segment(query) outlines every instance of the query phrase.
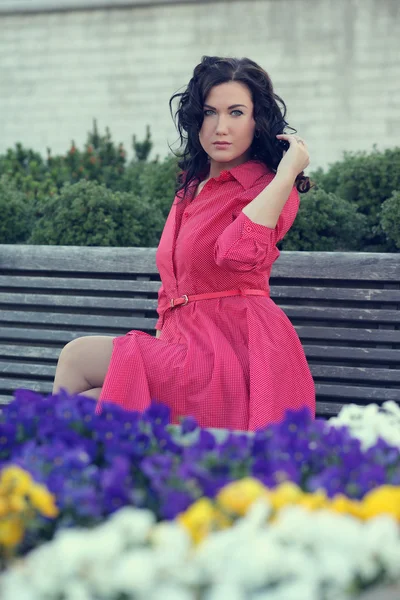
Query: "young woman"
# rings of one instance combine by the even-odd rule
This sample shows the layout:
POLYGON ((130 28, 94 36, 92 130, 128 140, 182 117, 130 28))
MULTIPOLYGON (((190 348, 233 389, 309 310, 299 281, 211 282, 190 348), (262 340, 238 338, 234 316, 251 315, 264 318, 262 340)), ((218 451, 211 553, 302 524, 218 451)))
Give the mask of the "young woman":
POLYGON ((99 400, 97 412, 104 400, 115 402, 129 410, 144 410, 153 399, 169 405, 174 423, 183 415, 193 415, 201 426, 246 430, 254 430, 283 419, 286 410, 307 407, 315 415, 315 393, 314 384, 301 343, 291 322, 269 296, 269 281, 272 265, 279 255, 276 245, 292 226, 299 207, 299 192, 307 191, 311 184, 302 171, 310 164, 307 145, 299 136, 287 134, 286 105, 275 93, 269 75, 252 60, 204 56, 197 66, 184 92, 173 95, 170 102, 179 97, 179 105, 175 115, 182 148, 178 186, 157 250, 156 261, 162 283, 158 296, 157 337, 135 329, 120 337, 87 336, 70 342, 61 352, 54 383, 54 394, 62 387, 73 393, 83 393, 99 400))

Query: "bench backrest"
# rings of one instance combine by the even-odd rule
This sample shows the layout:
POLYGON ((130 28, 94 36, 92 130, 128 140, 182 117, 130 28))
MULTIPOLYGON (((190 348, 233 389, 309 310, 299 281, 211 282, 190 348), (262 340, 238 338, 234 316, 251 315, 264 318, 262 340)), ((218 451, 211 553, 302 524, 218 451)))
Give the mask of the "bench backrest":
MULTIPOLYGON (((157 296, 160 280, 155 261, 155 248, 124 248, 0 245, 0 399, 7 402, 16 388, 25 387, 45 393, 50 392, 57 359, 63 345, 76 337, 93 334, 122 335, 132 328, 155 334, 157 296)), ((350 402, 365 403, 390 400, 400 401, 400 254, 293 252, 283 252, 273 267, 271 282, 271 296, 293 323, 302 342, 316 383, 318 416, 329 416, 338 413, 342 405, 350 402)))

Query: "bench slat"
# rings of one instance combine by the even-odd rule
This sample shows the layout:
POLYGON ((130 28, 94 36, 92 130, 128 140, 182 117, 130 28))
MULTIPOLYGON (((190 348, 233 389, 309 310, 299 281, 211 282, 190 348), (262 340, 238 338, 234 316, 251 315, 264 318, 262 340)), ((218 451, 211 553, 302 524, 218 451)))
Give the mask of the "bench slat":
MULTIPOLYGON (((325 378, 341 380, 345 381, 350 380, 365 382, 369 381, 378 385, 385 383, 400 383, 400 369, 388 369, 384 368, 339 366, 335 365, 309 365, 314 378, 325 378)), ((400 386, 399 388, 399 401, 400 399, 400 386)))
MULTIPOLYGON (((310 365, 311 371, 314 378, 321 378, 342 380, 369 381, 376 383, 400 383, 400 369, 372 368, 329 365, 310 365)), ((51 361, 55 363, 58 359, 62 347, 55 347, 51 348, 40 346, 28 346, 4 344, 0 344, 0 359, 11 357, 14 359, 10 367, 13 372, 17 372, 20 364, 25 365, 29 365, 33 363, 26 363, 26 359, 34 360, 51 361)), ((4 373, 8 372, 3 363, 3 368, 0 360, 0 372, 4 373)))
POLYGON ((10 305, 17 309, 24 310, 28 307, 35 307, 70 308, 85 309, 89 308, 98 309, 106 309, 106 311, 119 310, 124 310, 128 311, 137 310, 156 310, 157 304, 157 299, 135 298, 105 298, 90 296, 77 296, 46 294, 14 294, 0 293, 0 304, 10 305))
MULTIPOLYGON (((89 331, 85 329, 79 330, 60 330, 55 328, 50 330, 44 329, 1 327, 0 325, 0 340, 15 340, 22 343, 41 344, 47 343, 47 344, 60 346, 65 344, 73 339, 83 336, 92 335, 97 335, 97 333, 89 331)), ((115 335, 119 334, 117 328, 113 334, 101 332, 102 335, 115 335)), ((126 333, 126 329, 125 328, 120 331, 119 335, 126 333)), ((149 332, 155 336, 155 328, 149 332)))
POLYGON ((323 359, 327 361, 354 362, 364 362, 389 363, 400 364, 400 350, 395 349, 377 348, 360 348, 350 347, 328 346, 318 346, 303 344, 304 351, 309 360, 318 359, 323 359))
POLYGON ((337 307, 305 306, 295 306, 278 304, 290 319, 306 319, 312 321, 316 321, 321 320, 326 322, 331 321, 363 322, 364 323, 368 322, 391 323, 395 325, 398 324, 399 315, 399 311, 382 309, 368 309, 337 307))
MULTIPOLYGON (((72 294, 79 292, 89 291, 98 293, 107 292, 113 292, 117 295, 121 295, 125 292, 130 293, 140 292, 157 294, 162 281, 129 280, 115 279, 50 277, 36 276, 38 277, 8 276, 0 275, 0 288, 12 288, 49 290, 64 290, 72 294)), ((272 299, 281 299, 286 298, 312 300, 326 300, 361 302, 400 303, 400 290, 382 289, 359 289, 334 287, 288 286, 272 284, 270 290, 272 299)))
POLYGON ((295 325, 295 329, 302 340, 306 340, 341 341, 348 341, 365 343, 373 343, 400 344, 400 330, 386 329, 368 329, 336 327, 329 327, 302 325, 295 325))
POLYGON ((52 348, 40 346, 36 346, 3 344, 0 343, 0 358, 7 357, 14 358, 23 360, 28 358, 33 359, 51 360, 53 361, 57 360, 61 349, 52 347, 52 348))
POLYGON ((0 393, 4 395, 4 392, 12 392, 17 389, 21 388, 28 389, 39 392, 45 394, 51 393, 52 389, 52 382, 49 381, 20 378, 0 378, 0 393))
POLYGON ((18 276, 0 275, 0 288, 11 288, 52 290, 63 290, 70 291, 72 295, 79 291, 84 291, 105 292, 110 291, 119 294, 124 292, 133 293, 137 291, 147 293, 157 293, 161 285, 161 281, 152 281, 131 279, 127 280, 119 279, 79 278, 32 276, 18 276))
MULTIPOLYGON (((361 347, 364 343, 385 344, 400 344, 400 330, 382 329, 369 329, 329 327, 318 327, 303 325, 295 325, 295 328, 301 340, 315 340, 345 342, 360 342, 361 347)), ((28 329, 20 327, 4 326, 0 326, 0 339, 29 340, 33 342, 46 341, 51 342, 58 341, 66 343, 72 339, 85 335, 93 335, 93 332, 86 331, 85 329, 71 331, 52 329, 38 329, 32 328, 28 329)), ((136 328, 145 330, 153 333, 155 321, 145 318, 137 319, 144 324, 136 328)), ((120 335, 124 334, 127 330, 115 328, 115 332, 120 335)))
MULTIPOLYGON (((385 323, 398 324, 399 312, 394 310, 368 309, 297 306, 298 307, 279 305, 289 319, 305 319, 313 321, 358 322, 385 323)), ((112 299, 110 307, 110 300, 91 297, 48 296, 44 295, 36 299, 42 307, 61 308, 74 307, 78 310, 85 310, 89 308, 104 309, 109 312, 116 310, 127 310, 132 311, 137 310, 156 311, 157 300, 143 298, 139 299, 112 299)), ((22 295, 19 306, 20 310, 2 310, 0 317, 0 321, 27 322, 25 317, 28 307, 37 306, 29 295, 22 295)), ((47 315, 51 324, 57 320, 58 313, 30 312, 32 322, 43 322, 42 318, 43 314, 47 315)), ((85 315, 79 317, 81 324, 94 315, 85 315)), ((15 309, 15 302, 9 297, 13 294, 6 295, 8 300, 7 304, 13 304, 15 309)))
POLYGON ((378 289, 367 289, 363 288, 359 289, 349 288, 333 287, 289 286, 279 286, 271 285, 270 292, 273 299, 289 298, 294 299, 304 299, 308 301, 323 301, 325 302, 329 300, 336 301, 364 302, 370 304, 371 302, 388 303, 400 303, 400 290, 378 289))
POLYGON ((341 410, 343 406, 347 405, 343 403, 329 402, 324 402, 316 401, 316 417, 325 419, 332 416, 337 416, 341 410))
MULTIPOLYGON (((134 316, 130 317, 95 315, 90 315, 77 313, 71 314, 66 313, 38 312, 8 311, 2 311, 0 315, 0 323, 9 322, 14 324, 18 323, 22 323, 34 325, 64 325, 80 327, 95 327, 101 329, 108 329, 115 330, 118 328, 123 328, 125 332, 143 326, 143 319, 134 316)), ((148 327, 154 328, 158 319, 147 319, 148 327)))
MULTIPOLYGON (((12 245, 2 244, 0 248, 0 270, 27 271, 86 272, 112 274, 121 273, 158 274, 155 259, 157 249, 144 247, 122 248, 65 246, 29 245, 12 245)), ((282 251, 279 258, 274 265, 272 275, 276 277, 293 277, 293 273, 299 279, 326 279, 378 281, 399 281, 399 253, 338 252, 308 252, 282 251)))
POLYGON ((7 361, 0 359, 0 387, 3 378, 11 376, 20 377, 28 376, 29 377, 39 377, 54 378, 56 364, 51 365, 47 364, 36 364, 32 362, 21 362, 7 361))
POLYGON ((336 385, 320 383, 315 383, 316 393, 321 400, 328 398, 339 398, 346 401, 350 400, 359 403, 365 404, 369 402, 380 403, 389 400, 399 402, 399 395, 400 393, 398 389, 382 388, 383 387, 376 388, 363 386, 354 386, 336 385))

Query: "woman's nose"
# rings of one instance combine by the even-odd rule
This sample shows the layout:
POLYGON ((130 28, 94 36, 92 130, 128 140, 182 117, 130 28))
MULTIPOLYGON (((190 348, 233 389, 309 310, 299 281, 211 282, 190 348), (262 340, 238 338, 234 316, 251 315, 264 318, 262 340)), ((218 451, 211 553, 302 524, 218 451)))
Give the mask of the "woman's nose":
POLYGON ((219 119, 216 128, 216 132, 220 132, 223 133, 227 131, 228 130, 228 126, 227 121, 223 119, 219 119))

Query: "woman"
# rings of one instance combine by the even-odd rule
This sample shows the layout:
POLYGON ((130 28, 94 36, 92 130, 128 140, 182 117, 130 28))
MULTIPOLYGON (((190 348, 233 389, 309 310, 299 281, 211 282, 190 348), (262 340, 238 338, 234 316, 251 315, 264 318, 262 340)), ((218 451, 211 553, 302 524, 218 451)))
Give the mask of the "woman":
POLYGON ((144 410, 153 399, 168 404, 174 423, 183 415, 193 415, 201 426, 248 430, 255 430, 284 418, 285 410, 306 407, 315 415, 315 394, 314 383, 299 339, 289 319, 269 296, 269 278, 272 265, 279 255, 276 245, 291 227, 299 207, 299 192, 309 190, 310 182, 303 172, 309 163, 308 147, 300 137, 283 133, 287 127, 285 103, 275 94, 268 74, 252 60, 205 56, 196 68, 185 92, 171 96, 170 105, 178 96, 177 126, 183 151, 179 165, 182 170, 177 191, 158 246, 156 260, 162 283, 158 296, 157 338, 141 331, 132 331, 121 337, 90 336, 73 340, 61 351, 54 384, 54 394, 61 388, 98 398, 97 413, 103 400, 113 401, 130 410, 144 410))

